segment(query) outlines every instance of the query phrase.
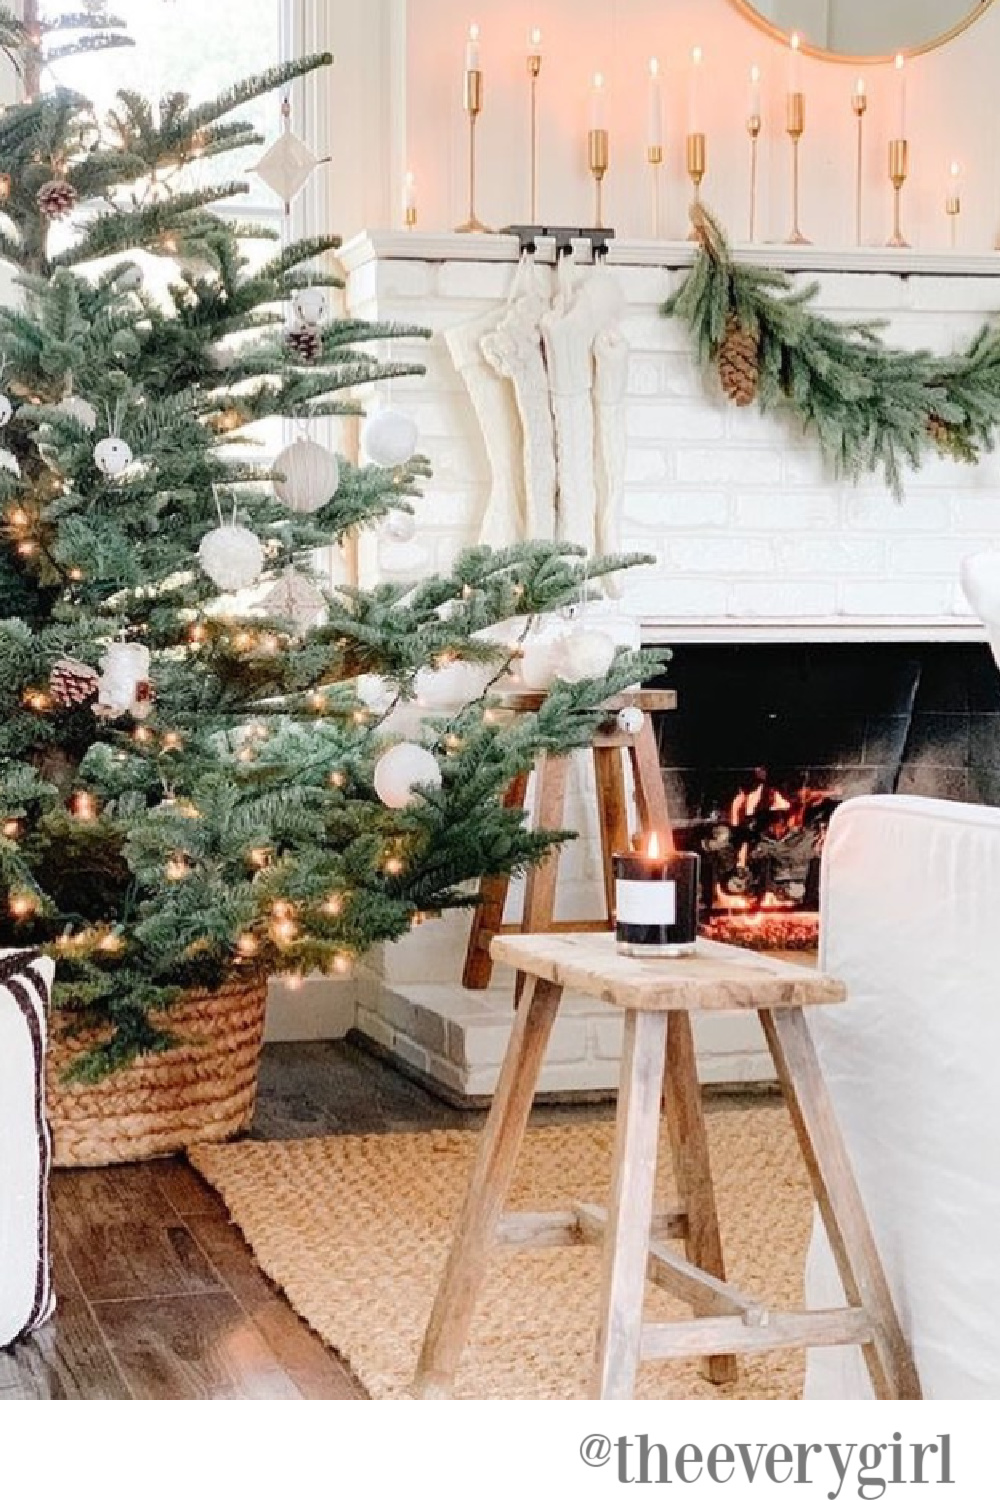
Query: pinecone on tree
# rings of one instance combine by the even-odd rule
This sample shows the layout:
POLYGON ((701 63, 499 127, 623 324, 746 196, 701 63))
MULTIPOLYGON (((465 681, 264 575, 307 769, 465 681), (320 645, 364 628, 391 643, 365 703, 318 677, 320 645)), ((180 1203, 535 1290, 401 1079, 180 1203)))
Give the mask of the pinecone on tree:
POLYGON ((718 368, 720 380, 725 393, 737 406, 744 407, 752 404, 757 395, 759 383, 759 342, 757 336, 742 325, 736 314, 731 312, 727 318, 725 335, 718 351, 718 368))
POLYGON ((953 445, 953 430, 949 424, 934 413, 927 417, 926 428, 928 435, 940 449, 947 450, 953 445))
POLYGON ((50 690, 54 702, 61 708, 74 708, 88 703, 97 695, 99 674, 95 669, 72 658, 61 658, 53 667, 50 676, 50 690))
POLYGON ((78 202, 78 194, 73 185, 63 179, 54 179, 42 185, 36 196, 38 208, 44 217, 50 220, 56 220, 71 212, 78 202))
POLYGON ((300 324, 294 324, 287 329, 284 336, 285 349, 305 363, 313 363, 318 360, 322 352, 322 334, 318 328, 300 324))

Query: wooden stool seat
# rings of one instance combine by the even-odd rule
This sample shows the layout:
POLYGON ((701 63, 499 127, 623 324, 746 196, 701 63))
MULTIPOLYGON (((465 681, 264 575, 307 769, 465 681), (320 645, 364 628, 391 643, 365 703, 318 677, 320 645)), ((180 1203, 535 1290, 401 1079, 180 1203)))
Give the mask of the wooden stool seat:
MULTIPOLYGON (((637 690, 617 695, 605 704, 608 717, 591 743, 602 854, 605 916, 562 924, 554 919, 560 848, 555 846, 545 861, 529 870, 526 881, 522 921, 513 929, 502 926, 510 880, 506 875, 484 878, 467 948, 462 984, 467 989, 487 989, 492 979, 491 941, 501 932, 606 931, 613 923, 613 855, 631 847, 624 761, 630 762, 641 835, 655 830, 669 836, 670 823, 652 714, 675 710, 678 696, 671 690, 637 690), (634 706, 644 714, 641 726, 635 733, 623 730, 616 721, 620 709, 634 706)), ((544 753, 536 760, 535 826, 542 831, 563 828, 570 757, 544 753)), ((547 697, 542 691, 506 694, 494 712, 514 716, 538 711, 547 697)), ((524 809, 529 777, 516 776, 505 796, 506 807, 524 809)), ((523 975, 517 975, 515 997, 522 995, 523 975)))
POLYGON ((639 960, 620 956, 610 934, 540 935, 495 938, 492 955, 529 978, 526 996, 517 1013, 456 1234, 427 1328, 413 1392, 424 1399, 449 1397, 491 1248, 603 1242, 603 1272, 592 1395, 598 1399, 631 1399, 639 1361, 706 1355, 709 1377, 719 1384, 736 1378, 735 1354, 832 1344, 861 1344, 878 1399, 920 1399, 919 1380, 899 1324, 806 1022, 805 1007, 844 1001, 845 989, 837 980, 775 959, 704 941, 693 958, 639 960), (692 1011, 751 1010, 758 1012, 848 1298, 848 1306, 810 1311, 776 1309, 728 1284, 725 1273, 691 1025, 692 1011), (551 1213, 502 1213, 563 988, 595 995, 624 1011, 625 1026, 611 1195, 608 1208, 582 1203, 551 1213), (661 1107, 666 1116, 680 1203, 656 1213, 653 1199, 661 1107), (688 1303, 694 1315, 689 1321, 643 1322, 643 1296, 647 1277, 688 1303), (665 1241, 683 1238, 685 1255, 672 1252, 665 1241))

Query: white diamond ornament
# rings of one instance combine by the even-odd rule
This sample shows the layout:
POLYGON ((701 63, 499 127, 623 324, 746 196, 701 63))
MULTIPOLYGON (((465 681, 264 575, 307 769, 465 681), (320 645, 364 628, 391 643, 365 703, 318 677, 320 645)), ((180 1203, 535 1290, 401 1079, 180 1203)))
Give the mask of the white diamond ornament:
POLYGON ((415 455, 419 434, 416 422, 404 412, 391 408, 384 408, 367 417, 363 431, 363 443, 366 454, 371 462, 382 468, 395 468, 409 461, 415 455))
POLYGON ((97 424, 97 413, 96 408, 82 397, 72 395, 66 397, 58 403, 55 409, 63 415, 72 419, 88 432, 93 432, 97 424))
POLYGON ((610 668, 616 655, 615 641, 603 631, 584 630, 567 634, 559 643, 554 660, 555 675, 562 680, 573 683, 604 676, 610 668))
POLYGON ((417 744, 406 742, 393 746, 381 756, 375 766, 374 783, 376 794, 387 807, 398 810, 408 807, 415 799, 419 787, 430 786, 438 789, 442 783, 441 770, 433 754, 417 744))
POLYGON ((326 313, 326 295, 321 287, 309 286, 298 290, 292 299, 292 309, 296 318, 305 325, 315 327, 322 323, 326 313))
POLYGON ((96 444, 93 454, 95 464, 102 474, 108 477, 119 477, 133 460, 133 453, 129 444, 119 437, 110 436, 101 440, 96 444))
POLYGON ((232 592, 245 588, 257 581, 264 567, 264 551, 259 538, 245 526, 234 523, 221 526, 207 533, 201 541, 198 556, 202 569, 221 591, 232 592))
POLYGON ((318 163, 318 159, 306 143, 291 130, 286 130, 260 160, 254 170, 264 183, 281 198, 287 207, 304 186, 318 163))
POLYGON ((291 623, 298 634, 325 623, 328 616, 326 600, 317 588, 302 574, 289 570, 261 600, 261 608, 269 616, 291 623))
POLYGON ((275 462, 273 483, 278 497, 296 513, 309 514, 321 508, 333 498, 339 484, 340 472, 337 456, 311 439, 300 439, 286 447, 279 455, 275 462))

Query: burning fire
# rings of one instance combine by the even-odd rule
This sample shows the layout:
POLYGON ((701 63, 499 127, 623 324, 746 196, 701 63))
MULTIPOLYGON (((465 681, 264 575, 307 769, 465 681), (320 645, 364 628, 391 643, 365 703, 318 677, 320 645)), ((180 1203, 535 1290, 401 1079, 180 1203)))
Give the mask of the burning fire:
POLYGON ((654 830, 650 835, 648 842, 647 855, 650 859, 655 859, 660 857, 660 843, 658 833, 654 830))

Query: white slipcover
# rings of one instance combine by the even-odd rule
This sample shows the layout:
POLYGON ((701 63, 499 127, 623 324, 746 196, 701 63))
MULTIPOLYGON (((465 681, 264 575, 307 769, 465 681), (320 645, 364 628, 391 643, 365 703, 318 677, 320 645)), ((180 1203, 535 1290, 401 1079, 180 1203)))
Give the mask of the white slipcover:
MULTIPOLYGON (((862 797, 843 805, 832 820, 823 862, 821 966, 847 983, 848 1003, 815 1011, 809 1020, 905 1333, 911 1344, 926 1399, 1000 1399, 1000 809, 907 797, 862 797)), ((811 1350, 807 1361, 806 1399, 873 1399, 859 1349, 811 1350)), ((841 1304, 844 1298, 825 1235, 817 1223, 807 1265, 807 1302, 814 1307, 841 1304)))

